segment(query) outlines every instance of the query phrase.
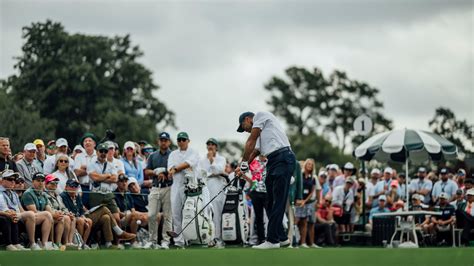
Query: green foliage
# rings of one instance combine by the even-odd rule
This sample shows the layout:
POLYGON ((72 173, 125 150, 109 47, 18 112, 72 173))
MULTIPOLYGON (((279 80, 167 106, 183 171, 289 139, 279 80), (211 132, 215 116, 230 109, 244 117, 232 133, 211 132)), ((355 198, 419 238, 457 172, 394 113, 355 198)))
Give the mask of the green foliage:
POLYGON ((321 70, 315 68, 311 71, 297 67, 290 67, 285 71, 287 78, 272 77, 264 88, 272 94, 267 102, 271 107, 274 114, 283 118, 288 126, 290 132, 304 138, 316 133, 335 143, 341 152, 348 152, 347 147, 351 148, 362 142, 362 138, 357 136, 353 129, 353 122, 360 114, 365 114, 372 118, 374 125, 374 134, 392 128, 392 122, 383 115, 383 104, 378 98, 379 91, 366 83, 349 79, 345 73, 337 70, 332 73, 329 78, 325 78, 321 70))
POLYGON ((228 163, 232 162, 233 161, 238 161, 242 155, 242 150, 243 144, 237 141, 236 141, 219 140, 219 154, 225 157, 226 158, 228 163))
POLYGON ((91 131, 101 136, 106 128, 114 129, 119 141, 130 139, 156 139, 157 128, 174 127, 174 114, 156 96, 156 91, 160 88, 152 81, 152 72, 137 61, 144 54, 137 46, 133 46, 129 35, 112 37, 96 36, 81 34, 69 34, 60 23, 55 23, 48 20, 44 23, 33 23, 30 27, 23 27, 23 36, 25 43, 22 48, 23 53, 14 66, 19 73, 2 82, 2 86, 17 105, 28 110, 37 110, 40 117, 56 122, 52 135, 65 138, 76 143, 84 132, 91 131))
POLYGON ((448 108, 440 107, 436 109, 434 117, 429 121, 429 125, 433 132, 440 135, 444 137, 456 145, 457 145, 459 150, 463 153, 474 153, 474 125, 470 125, 466 120, 457 120, 454 113, 448 108))

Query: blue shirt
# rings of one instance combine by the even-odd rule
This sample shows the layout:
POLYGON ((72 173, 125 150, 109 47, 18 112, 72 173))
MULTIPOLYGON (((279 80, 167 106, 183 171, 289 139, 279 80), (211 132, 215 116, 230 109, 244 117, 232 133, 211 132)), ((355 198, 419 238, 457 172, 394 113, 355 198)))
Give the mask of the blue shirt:
POLYGON ((125 175, 129 177, 133 177, 136 178, 140 186, 141 185, 142 185, 144 181, 144 177, 143 170, 142 166, 140 162, 135 161, 131 163, 125 158, 120 159, 123 161, 125 170, 125 175))
POLYGON ((441 180, 437 181, 433 187, 432 194, 433 197, 435 201, 436 201, 441 193, 444 192, 448 194, 451 199, 455 194, 458 188, 458 185, 452 180, 448 179, 445 183, 441 180))
POLYGON ((369 221, 372 221, 373 215, 379 213, 386 213, 391 211, 389 209, 385 207, 384 209, 380 209, 377 205, 377 207, 372 208, 369 215, 369 221))

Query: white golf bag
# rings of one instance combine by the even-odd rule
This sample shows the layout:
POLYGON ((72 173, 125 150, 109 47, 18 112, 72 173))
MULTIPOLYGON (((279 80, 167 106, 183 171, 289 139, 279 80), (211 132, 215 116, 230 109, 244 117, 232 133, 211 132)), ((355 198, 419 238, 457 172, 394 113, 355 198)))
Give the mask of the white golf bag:
POLYGON ((230 244, 246 244, 248 243, 250 228, 248 222, 248 213, 246 205, 243 199, 243 193, 240 185, 239 180, 235 179, 230 182, 236 182, 227 189, 226 199, 222 215, 222 239, 225 243, 230 244))
POLYGON ((198 215, 198 212, 204 207, 209 200, 209 194, 203 182, 197 180, 192 174, 186 175, 187 181, 185 188, 186 199, 182 211, 182 223, 183 229, 197 214, 198 216, 191 223, 183 232, 183 236, 188 244, 198 244, 202 245, 207 244, 214 238, 214 228, 212 216, 212 213, 209 206, 198 215))

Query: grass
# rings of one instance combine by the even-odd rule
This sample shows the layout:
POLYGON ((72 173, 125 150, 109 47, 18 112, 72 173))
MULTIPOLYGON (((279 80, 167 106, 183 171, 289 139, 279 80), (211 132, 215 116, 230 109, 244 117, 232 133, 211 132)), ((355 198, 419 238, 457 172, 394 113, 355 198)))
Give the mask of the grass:
POLYGON ((210 266, 233 265, 243 266, 248 265, 273 265, 297 266, 316 265, 320 266, 327 265, 351 266, 358 265, 364 266, 368 265, 387 266, 394 265, 401 266, 421 265, 438 266, 474 266, 474 248, 438 248, 404 249, 360 248, 340 248, 306 249, 254 250, 248 248, 234 248, 218 249, 193 248, 184 250, 109 250, 79 251, 64 251, 12 252, 0 251, 0 266, 13 266, 17 265, 26 266, 40 265, 49 266, 69 266, 73 265, 90 266, 103 265, 126 266, 145 265, 149 266, 158 265, 181 265, 192 266, 203 265, 210 266))

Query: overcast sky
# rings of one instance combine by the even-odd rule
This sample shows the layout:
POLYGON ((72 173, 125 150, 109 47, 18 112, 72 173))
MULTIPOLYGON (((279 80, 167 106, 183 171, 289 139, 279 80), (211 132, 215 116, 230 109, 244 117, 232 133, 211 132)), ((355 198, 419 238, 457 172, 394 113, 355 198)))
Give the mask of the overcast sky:
POLYGON ((443 106, 451 108, 459 118, 474 122, 474 12, 473 1, 419 1, 413 0, 333 1, 212 1, 18 1, 0 0, 1 31, 0 36, 0 79, 14 73, 13 57, 21 54, 21 28, 31 23, 48 19, 61 22, 70 33, 100 34, 108 36, 130 34, 134 44, 139 45, 146 55, 141 60, 154 74, 154 80, 161 88, 156 95, 176 113, 178 129, 188 131, 194 148, 204 151, 204 141, 209 138, 245 140, 236 131, 238 115, 244 111, 270 110, 265 103, 268 96, 262 86, 274 75, 282 76, 285 69, 292 65, 321 68, 326 75, 336 69, 345 70, 351 78, 364 81, 378 88, 385 107, 385 114, 394 121, 396 128, 409 128, 428 129, 428 120, 432 118, 436 107, 443 106))

